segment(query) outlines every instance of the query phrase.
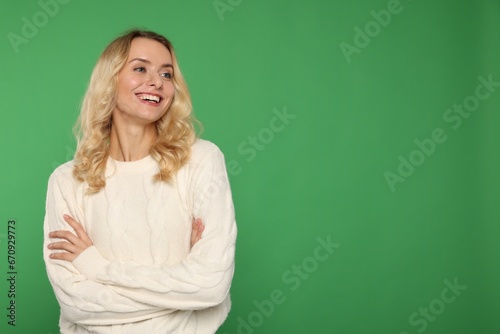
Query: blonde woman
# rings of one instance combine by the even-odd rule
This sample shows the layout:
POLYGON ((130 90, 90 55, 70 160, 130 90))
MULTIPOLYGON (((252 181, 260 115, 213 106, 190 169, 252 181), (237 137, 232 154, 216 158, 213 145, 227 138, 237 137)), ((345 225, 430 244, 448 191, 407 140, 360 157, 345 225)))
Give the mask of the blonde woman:
POLYGON ((196 137, 190 97, 171 44, 165 37, 150 31, 134 30, 118 38, 108 45, 95 66, 82 106, 79 122, 78 144, 74 160, 60 166, 54 171, 49 180, 44 228, 44 257, 48 275, 61 309, 59 324, 62 333, 215 333, 227 316, 230 308, 229 290, 233 276, 236 228, 232 198, 222 153, 214 144, 196 137))

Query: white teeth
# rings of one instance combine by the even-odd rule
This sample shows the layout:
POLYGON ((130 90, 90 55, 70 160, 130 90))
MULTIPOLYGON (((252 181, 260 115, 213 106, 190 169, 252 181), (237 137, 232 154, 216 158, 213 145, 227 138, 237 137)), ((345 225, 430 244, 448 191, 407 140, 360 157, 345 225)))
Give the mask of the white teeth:
POLYGON ((159 103, 160 99, 160 97, 152 95, 146 94, 142 94, 138 95, 138 97, 143 100, 147 100, 154 101, 157 103, 159 103))

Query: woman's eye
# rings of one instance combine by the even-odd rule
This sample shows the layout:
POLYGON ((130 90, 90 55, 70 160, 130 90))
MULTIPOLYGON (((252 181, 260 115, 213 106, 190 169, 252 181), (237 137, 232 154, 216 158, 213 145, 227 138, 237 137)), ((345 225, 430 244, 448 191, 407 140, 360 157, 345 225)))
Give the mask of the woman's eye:
POLYGON ((143 67, 138 67, 134 69, 134 71, 139 72, 145 72, 145 68, 143 67))
POLYGON ((163 73, 161 75, 165 78, 170 79, 172 78, 172 74, 168 72, 163 73))

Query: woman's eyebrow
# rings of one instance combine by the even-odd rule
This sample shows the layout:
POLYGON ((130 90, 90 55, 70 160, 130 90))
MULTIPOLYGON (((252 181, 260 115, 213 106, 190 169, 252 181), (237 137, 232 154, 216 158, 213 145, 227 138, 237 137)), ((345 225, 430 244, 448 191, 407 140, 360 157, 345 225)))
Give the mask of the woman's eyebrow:
MULTIPOLYGON (((148 64, 152 64, 151 63, 149 60, 142 58, 135 58, 129 61, 129 63, 130 63, 134 61, 138 61, 143 62, 148 64)), ((174 67, 170 64, 166 63, 160 66, 160 68, 168 67, 172 68, 174 67)))

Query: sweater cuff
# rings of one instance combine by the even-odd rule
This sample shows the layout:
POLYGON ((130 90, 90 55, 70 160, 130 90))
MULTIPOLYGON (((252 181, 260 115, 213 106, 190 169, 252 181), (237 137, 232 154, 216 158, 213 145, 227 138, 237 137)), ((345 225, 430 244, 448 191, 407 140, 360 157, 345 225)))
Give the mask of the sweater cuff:
POLYGON ((85 276, 89 279, 95 280, 98 274, 103 272, 104 268, 110 263, 107 259, 102 256, 95 246, 91 246, 85 250, 73 261, 73 265, 85 276))

